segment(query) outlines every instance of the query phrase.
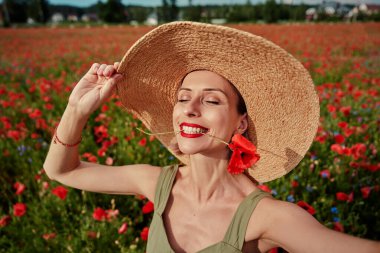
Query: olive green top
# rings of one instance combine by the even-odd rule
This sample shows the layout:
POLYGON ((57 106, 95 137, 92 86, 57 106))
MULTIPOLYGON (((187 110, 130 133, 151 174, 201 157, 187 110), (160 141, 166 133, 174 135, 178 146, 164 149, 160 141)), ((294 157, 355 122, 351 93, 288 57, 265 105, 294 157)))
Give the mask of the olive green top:
MULTIPOLYGON (((155 195, 155 209, 153 219, 149 230, 147 248, 147 253, 174 253, 174 252, 169 243, 162 216, 169 197, 176 174, 178 170, 179 165, 173 165, 164 167, 159 177, 157 184, 155 195)), ((199 253, 211 253, 216 252, 235 253, 242 252, 247 226, 250 219, 251 215, 257 204, 263 197, 272 195, 261 190, 251 192, 240 204, 235 213, 224 237, 223 241, 211 245, 199 251, 199 253)))

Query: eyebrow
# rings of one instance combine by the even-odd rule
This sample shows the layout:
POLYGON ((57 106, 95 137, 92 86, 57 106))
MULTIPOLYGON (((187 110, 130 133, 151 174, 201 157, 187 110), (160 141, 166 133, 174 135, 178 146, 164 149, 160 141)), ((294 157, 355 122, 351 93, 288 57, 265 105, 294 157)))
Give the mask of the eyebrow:
MULTIPOLYGON (((227 97, 228 97, 226 93, 221 89, 217 88, 206 88, 201 91, 218 91, 222 93, 227 97)), ((180 88, 177 93, 177 95, 179 91, 184 90, 189 91, 193 91, 189 88, 180 88)))

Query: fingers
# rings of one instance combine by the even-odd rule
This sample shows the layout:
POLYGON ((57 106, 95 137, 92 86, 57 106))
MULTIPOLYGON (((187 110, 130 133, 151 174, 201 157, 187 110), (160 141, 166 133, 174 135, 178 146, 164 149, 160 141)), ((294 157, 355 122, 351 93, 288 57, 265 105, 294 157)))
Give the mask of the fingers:
POLYGON ((103 75, 107 77, 111 77, 116 71, 117 70, 113 67, 115 66, 109 65, 105 68, 105 69, 103 73, 103 75))
POLYGON ((102 76, 104 76, 104 72, 107 66, 106 64, 101 64, 97 71, 97 75, 102 76))
POLYGON ((118 62, 115 62, 114 65, 110 65, 95 63, 93 64, 88 72, 89 73, 95 75, 107 77, 111 77, 115 72, 116 74, 116 70, 119 64, 118 62))
POLYGON ((117 69, 118 69, 118 68, 120 64, 120 62, 115 62, 114 64, 114 68, 117 69))
POLYGON ((93 64, 89 70, 88 73, 91 74, 96 74, 100 66, 100 64, 98 63, 93 63, 93 64))
POLYGON ((110 97, 114 91, 117 82, 122 79, 122 75, 117 73, 111 77, 107 82, 106 84, 101 91, 102 92, 101 97, 106 98, 110 97))

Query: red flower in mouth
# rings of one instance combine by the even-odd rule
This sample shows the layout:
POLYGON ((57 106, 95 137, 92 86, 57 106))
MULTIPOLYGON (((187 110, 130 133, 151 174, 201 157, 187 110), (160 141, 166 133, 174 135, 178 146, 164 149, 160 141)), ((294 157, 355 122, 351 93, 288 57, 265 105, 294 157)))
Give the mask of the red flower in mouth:
POLYGON ((232 138, 231 142, 228 146, 233 152, 227 169, 229 173, 234 174, 241 174, 244 170, 249 168, 257 162, 260 158, 259 154, 256 153, 256 146, 240 134, 235 134, 232 138))

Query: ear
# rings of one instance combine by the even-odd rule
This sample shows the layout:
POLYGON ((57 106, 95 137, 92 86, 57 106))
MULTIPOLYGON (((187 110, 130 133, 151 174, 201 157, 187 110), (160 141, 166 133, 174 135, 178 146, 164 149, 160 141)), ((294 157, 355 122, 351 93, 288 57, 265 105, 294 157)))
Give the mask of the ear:
POLYGON ((239 121, 238 126, 236 132, 237 133, 241 134, 245 133, 248 127, 248 122, 247 113, 242 114, 244 115, 239 116, 239 121))

